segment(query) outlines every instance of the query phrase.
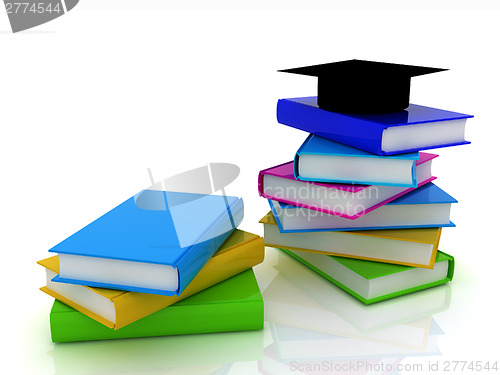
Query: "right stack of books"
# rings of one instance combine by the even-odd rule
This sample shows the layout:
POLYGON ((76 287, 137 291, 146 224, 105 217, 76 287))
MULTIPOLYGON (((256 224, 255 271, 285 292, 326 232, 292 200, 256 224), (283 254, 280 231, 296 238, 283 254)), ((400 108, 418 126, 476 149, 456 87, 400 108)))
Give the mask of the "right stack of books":
POLYGON ((432 182, 431 164, 438 155, 419 151, 435 148, 468 144, 464 137, 466 120, 472 116, 409 103, 411 77, 437 72, 443 69, 357 60, 344 61, 285 70, 286 72, 319 77, 317 97, 305 97, 279 100, 277 110, 278 122, 310 133, 291 161, 259 172, 259 194, 269 200, 271 210, 263 219, 265 244, 281 249, 366 304, 373 303, 445 283, 453 279, 454 257, 438 250, 442 228, 455 226, 450 220, 450 207, 457 201, 432 182))

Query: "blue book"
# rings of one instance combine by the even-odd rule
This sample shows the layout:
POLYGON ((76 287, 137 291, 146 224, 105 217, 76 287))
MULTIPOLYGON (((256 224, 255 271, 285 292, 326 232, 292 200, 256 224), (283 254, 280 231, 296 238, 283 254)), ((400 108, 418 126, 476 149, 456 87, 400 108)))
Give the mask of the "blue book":
POLYGON ((318 211, 279 202, 270 199, 268 200, 278 227, 281 233, 328 231, 345 231, 391 229, 416 228, 447 227, 452 227, 456 225, 450 221, 450 215, 451 205, 457 201, 433 183, 429 183, 354 220, 332 215, 318 211))
POLYGON ((464 139, 466 119, 474 116, 411 104, 405 111, 393 113, 366 115, 356 115, 332 112, 321 109, 317 106, 316 97, 302 97, 302 98, 280 99, 277 105, 277 119, 279 123, 289 126, 335 141, 379 155, 389 155, 471 143, 464 139))
POLYGON ((314 135, 310 134, 296 153, 294 160, 294 172, 295 178, 304 181, 328 182, 388 186, 417 187, 416 162, 419 158, 419 153, 415 152, 388 156, 381 156, 314 135))
POLYGON ((172 296, 180 294, 233 231, 241 223, 243 216, 243 201, 235 197, 158 191, 145 191, 141 198, 147 197, 146 203, 159 202, 162 195, 165 203, 163 207, 153 204, 147 210, 143 200, 132 197, 49 250, 59 255, 60 273, 51 280, 61 282, 98 287, 172 296))

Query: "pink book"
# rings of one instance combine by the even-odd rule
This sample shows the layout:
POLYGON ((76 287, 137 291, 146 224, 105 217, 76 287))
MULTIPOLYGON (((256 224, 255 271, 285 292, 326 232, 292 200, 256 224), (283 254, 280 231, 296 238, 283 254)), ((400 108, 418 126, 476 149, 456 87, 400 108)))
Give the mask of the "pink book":
MULTIPOLYGON (((263 170, 259 172, 258 182, 259 194, 263 197, 281 202, 354 220, 415 189, 406 187, 394 186, 363 185, 313 182, 296 180, 294 176, 293 161, 263 170)), ((439 155, 429 153, 419 152, 420 157, 416 164, 416 173, 418 188, 435 179, 431 173, 431 161, 439 155)))

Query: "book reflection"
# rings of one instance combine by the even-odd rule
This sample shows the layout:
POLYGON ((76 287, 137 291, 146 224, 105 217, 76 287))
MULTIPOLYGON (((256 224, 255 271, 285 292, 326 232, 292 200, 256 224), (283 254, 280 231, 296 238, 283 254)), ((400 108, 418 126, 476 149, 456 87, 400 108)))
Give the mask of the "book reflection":
POLYGON ((263 353, 263 331, 240 332, 203 334, 131 339, 95 341, 68 343, 58 343, 54 345, 53 352, 49 353, 53 356, 55 372, 58 375, 145 374, 143 375, 162 374, 227 374, 234 362, 256 362, 262 359, 263 353))
POLYGON ((262 280, 261 289, 265 303, 265 318, 269 325, 273 343, 265 349, 262 364, 265 372, 273 373, 272 369, 285 368, 299 372, 300 368, 293 369, 289 366, 301 364, 303 370, 315 368, 305 364, 323 364, 327 361, 333 361, 339 365, 346 361, 368 360, 377 363, 381 361, 397 362, 408 356, 440 355, 437 343, 438 337, 444 333, 434 319, 432 315, 448 310, 451 298, 451 287, 445 285, 367 306, 286 254, 277 249, 268 248, 266 252, 267 270, 256 268, 263 273, 257 274, 258 280, 262 280))

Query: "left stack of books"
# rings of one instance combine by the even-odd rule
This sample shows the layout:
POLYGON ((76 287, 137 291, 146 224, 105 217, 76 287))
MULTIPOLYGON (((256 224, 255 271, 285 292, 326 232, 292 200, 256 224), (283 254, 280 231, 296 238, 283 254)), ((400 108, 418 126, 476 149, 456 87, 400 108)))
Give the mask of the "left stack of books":
POLYGON ((53 342, 62 342, 236 331, 263 329, 263 300, 253 272, 252 267, 262 262, 264 257, 264 243, 261 237, 236 228, 243 219, 243 200, 237 197, 188 193, 146 189, 113 209, 49 250, 57 255, 37 262, 46 269, 47 283, 41 290, 55 298, 50 315, 50 329, 53 342))
POLYGON ((287 72, 318 77, 318 96, 278 100, 277 117, 279 123, 310 133, 291 161, 261 171, 258 178, 259 194, 270 201, 271 210, 260 222, 264 224, 264 238, 266 245, 281 249, 363 302, 369 304, 448 282, 453 277, 454 257, 438 250, 442 227, 455 226, 450 220, 450 207, 456 200, 432 183, 431 164, 437 155, 420 150, 471 143, 464 139, 465 122, 472 116, 408 103, 411 77, 436 72, 440 69, 357 60, 339 62, 292 69, 287 72))

